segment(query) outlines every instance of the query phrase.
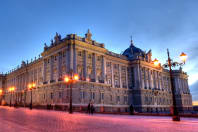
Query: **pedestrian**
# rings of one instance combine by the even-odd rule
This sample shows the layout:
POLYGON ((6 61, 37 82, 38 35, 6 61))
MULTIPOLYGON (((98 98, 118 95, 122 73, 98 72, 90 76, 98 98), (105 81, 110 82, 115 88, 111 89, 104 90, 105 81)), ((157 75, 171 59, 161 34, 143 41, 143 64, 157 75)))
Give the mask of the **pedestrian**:
POLYGON ((91 108, 90 106, 91 110, 91 114, 93 115, 95 108, 94 110, 94 106, 92 102, 91 104, 91 108))
POLYGON ((134 113, 134 109, 132 103, 130 106, 130 115, 133 115, 134 113))
POLYGON ((89 115, 90 113, 91 107, 89 102, 87 109, 89 115))

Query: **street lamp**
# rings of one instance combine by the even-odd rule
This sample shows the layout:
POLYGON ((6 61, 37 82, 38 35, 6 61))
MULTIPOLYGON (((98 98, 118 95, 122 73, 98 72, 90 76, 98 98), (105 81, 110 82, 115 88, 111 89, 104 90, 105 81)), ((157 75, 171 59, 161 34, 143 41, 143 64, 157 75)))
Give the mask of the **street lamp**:
POLYGON ((159 65, 159 61, 155 58, 153 62, 154 66, 158 66, 159 65))
POLYGON ((181 66, 185 64, 187 57, 187 55, 186 54, 182 52, 180 56, 180 57, 182 61, 182 63, 177 62, 173 62, 173 60, 171 60, 168 48, 167 50, 168 60, 166 64, 162 65, 166 68, 170 67, 169 68, 169 71, 171 83, 171 87, 172 97, 173 103, 172 110, 173 108, 172 119, 174 121, 180 121, 180 119, 177 108, 176 104, 175 89, 173 77, 172 72, 172 67, 181 66))
POLYGON ((12 94, 14 92, 15 88, 14 86, 12 87, 11 87, 7 90, 11 93, 10 100, 10 108, 11 106, 12 94))
POLYGON ((67 86, 70 86, 70 101, 69 108, 69 112, 71 115, 73 111, 72 110, 72 84, 74 84, 77 80, 78 82, 79 78, 78 74, 74 74, 72 68, 70 71, 70 76, 65 76, 64 78, 64 82, 69 85, 67 86))
POLYGON ((32 110, 32 89, 36 88, 36 84, 34 83, 30 83, 29 85, 28 83, 28 88, 31 92, 31 97, 30 106, 30 110, 32 110))

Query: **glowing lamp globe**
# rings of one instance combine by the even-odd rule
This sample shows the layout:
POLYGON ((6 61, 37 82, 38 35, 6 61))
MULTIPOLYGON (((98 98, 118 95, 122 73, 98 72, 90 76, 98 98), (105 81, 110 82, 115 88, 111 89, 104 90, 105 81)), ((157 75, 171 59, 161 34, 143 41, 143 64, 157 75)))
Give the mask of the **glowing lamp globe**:
POLYGON ((159 65, 159 61, 156 59, 154 61, 153 60, 154 66, 158 66, 159 65))
POLYGON ((35 88, 36 86, 35 82, 34 84, 33 82, 32 87, 35 88))
POLYGON ((180 59, 184 62, 186 62, 187 56, 183 51, 180 56, 180 59))
POLYGON ((79 77, 76 73, 74 76, 74 80, 77 81, 79 80, 79 77))
POLYGON ((69 78, 67 75, 64 79, 64 82, 68 83, 70 79, 69 78))
POLYGON ((32 84, 28 84, 28 88, 31 89, 32 88, 32 84))

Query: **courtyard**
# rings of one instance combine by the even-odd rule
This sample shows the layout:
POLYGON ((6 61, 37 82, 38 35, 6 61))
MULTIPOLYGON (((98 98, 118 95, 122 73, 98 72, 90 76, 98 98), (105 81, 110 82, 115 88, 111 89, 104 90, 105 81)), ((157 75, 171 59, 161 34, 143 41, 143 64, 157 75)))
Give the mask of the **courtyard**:
POLYGON ((120 115, 106 114, 98 114, 90 115, 82 113, 78 113, 68 114, 68 112, 61 111, 39 110, 36 109, 30 110, 27 108, 17 108, 4 106, 0 106, 0 132, 59 132, 107 132, 111 131, 118 132, 158 132, 158 131, 163 132, 173 132, 177 131, 184 132, 197 132, 198 128, 198 118, 181 118, 181 122, 172 122, 171 117, 153 116, 120 115))

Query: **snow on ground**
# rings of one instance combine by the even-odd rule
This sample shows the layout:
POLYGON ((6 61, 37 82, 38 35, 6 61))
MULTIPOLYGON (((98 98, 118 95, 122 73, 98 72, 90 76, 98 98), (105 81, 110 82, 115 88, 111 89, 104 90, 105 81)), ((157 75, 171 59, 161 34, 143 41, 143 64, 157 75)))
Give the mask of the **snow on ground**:
POLYGON ((30 110, 27 108, 17 108, 0 106, 0 132, 59 132, 116 132, 159 132, 157 131, 164 132, 177 132, 175 131, 184 132, 198 132, 198 118, 181 118, 181 122, 173 122, 170 117, 148 116, 139 116, 121 115, 101 114, 97 114, 91 115, 78 113, 68 114, 67 112, 59 111, 35 110, 37 109, 30 110))

